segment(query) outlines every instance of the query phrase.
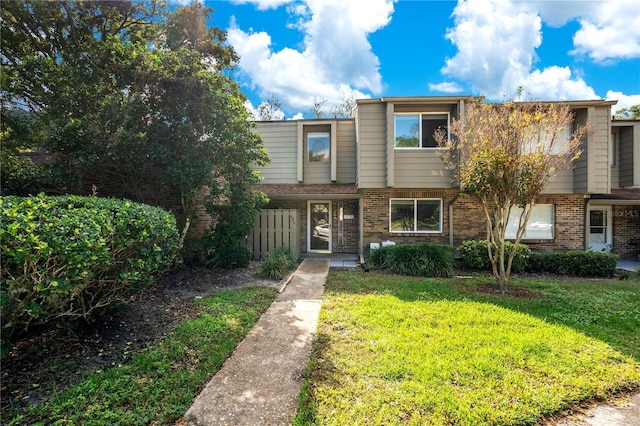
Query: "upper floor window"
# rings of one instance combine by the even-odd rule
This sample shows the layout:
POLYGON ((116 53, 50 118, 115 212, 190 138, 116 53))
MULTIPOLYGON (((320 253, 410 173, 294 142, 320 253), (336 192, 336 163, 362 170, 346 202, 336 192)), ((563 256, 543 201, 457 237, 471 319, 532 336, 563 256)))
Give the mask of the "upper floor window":
POLYGON ((557 155, 565 152, 572 138, 572 125, 570 124, 565 127, 557 130, 554 135, 549 132, 541 131, 538 134, 531 138, 525 146, 525 152, 532 153, 540 151, 545 152, 549 152, 550 145, 553 140, 553 146, 550 153, 557 155))
POLYGON ((448 135, 449 119, 450 121, 449 113, 408 113, 406 114, 395 114, 394 118, 395 120, 395 137, 394 142, 395 148, 439 148, 436 140, 433 134, 439 129, 444 129, 448 135))
POLYGON ((442 199, 390 199, 390 232, 442 233, 442 199))
POLYGON ((311 132, 307 134, 308 160, 310 162, 329 162, 330 158, 330 132, 311 132))

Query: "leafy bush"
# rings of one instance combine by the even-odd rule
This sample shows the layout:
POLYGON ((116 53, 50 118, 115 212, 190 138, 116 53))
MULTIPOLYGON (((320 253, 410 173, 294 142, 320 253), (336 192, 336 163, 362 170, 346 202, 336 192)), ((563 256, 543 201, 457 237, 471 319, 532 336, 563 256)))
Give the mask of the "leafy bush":
POLYGON ((270 278, 282 279, 289 272, 293 270, 296 264, 296 260, 291 251, 283 247, 271 252, 268 257, 259 264, 259 268, 261 275, 270 278))
POLYGON ((207 205, 207 210, 214 218, 213 225, 206 236, 201 239, 199 243, 200 254, 190 260, 210 268, 216 268, 235 269, 249 265, 251 258, 251 248, 238 244, 244 237, 251 232, 255 222, 255 214, 268 200, 265 194, 259 191, 251 190, 243 191, 242 188, 238 188, 230 194, 224 203, 210 201, 207 205))
MULTIPOLYGON (((459 251, 462 257, 464 267, 472 269, 492 270, 491 263, 489 259, 486 239, 479 241, 464 241, 459 247, 459 251)), ((523 272, 527 264, 527 261, 531 254, 529 247, 524 244, 517 244, 517 252, 512 263, 512 272, 523 272)), ((510 242, 505 242, 505 261, 516 245, 510 242)))
POLYGON ((148 285, 156 274, 160 273, 170 265, 176 255, 178 238, 174 216, 158 208, 122 200, 73 196, 50 197, 39 195, 35 197, 0 197, 0 243, 2 247, 1 292, 0 305, 1 309, 3 342, 24 332, 33 326, 54 323, 64 323, 76 320, 90 320, 104 308, 128 293, 148 285))
POLYGON ((384 246, 377 249, 369 249, 366 254, 367 262, 373 266, 378 268, 385 269, 386 268, 385 259, 387 258, 388 252, 395 246, 384 246))
POLYGON ((251 260, 251 248, 247 246, 242 246, 237 242, 233 242, 226 245, 221 245, 216 248, 215 251, 211 251, 206 259, 205 266, 209 268, 236 269, 248 266, 251 260))
POLYGON ((371 250, 369 257, 373 266, 379 267, 389 272, 402 275, 406 275, 432 277, 449 277, 452 275, 454 260, 453 251, 451 247, 447 245, 435 244, 404 244, 402 245, 390 246, 382 247, 376 250, 371 250))
POLYGON ((526 269, 531 272, 544 272, 553 274, 586 277, 612 277, 615 271, 619 256, 616 254, 601 252, 579 251, 556 251, 552 252, 540 253, 534 251, 531 255, 526 269))

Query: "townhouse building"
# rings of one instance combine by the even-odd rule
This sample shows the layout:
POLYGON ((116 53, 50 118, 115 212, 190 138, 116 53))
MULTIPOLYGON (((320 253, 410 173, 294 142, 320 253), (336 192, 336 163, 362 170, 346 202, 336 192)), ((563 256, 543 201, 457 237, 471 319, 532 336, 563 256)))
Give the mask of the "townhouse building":
MULTIPOLYGON (((297 213, 284 227, 290 241, 293 235, 299 253, 362 253, 370 246, 390 241, 397 244, 428 242, 449 244, 455 247, 465 240, 486 238, 484 215, 475 201, 460 192, 450 171, 445 168, 432 132, 439 127, 447 128, 451 120, 461 117, 472 97, 467 96, 391 97, 357 100, 350 118, 332 119, 312 119, 259 122, 257 127, 271 158, 270 165, 258 168, 264 180, 256 187, 268 195, 270 201, 264 211, 287 211, 297 213)), ((574 113, 575 125, 591 121, 597 130, 583 141, 582 154, 569 170, 562 170, 539 197, 526 230, 525 242, 534 250, 576 250, 615 251, 623 258, 637 258, 640 254, 640 120, 611 120, 611 107, 616 101, 591 100, 568 102, 574 113)), ((250 244, 268 247, 264 238, 270 239, 270 245, 287 240, 271 233, 272 223, 258 223, 257 228, 270 228, 250 244)))

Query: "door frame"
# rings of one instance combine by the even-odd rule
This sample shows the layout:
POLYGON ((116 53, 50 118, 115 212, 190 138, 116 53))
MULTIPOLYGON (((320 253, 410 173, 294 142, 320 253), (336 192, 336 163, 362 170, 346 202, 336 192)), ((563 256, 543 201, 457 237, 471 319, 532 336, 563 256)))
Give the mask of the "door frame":
POLYGON ((323 253, 328 254, 332 253, 332 236, 333 232, 332 215, 332 200, 307 200, 307 252, 312 253, 323 253), (313 232, 314 224, 312 223, 311 212, 311 204, 327 204, 328 208, 328 220, 329 226, 328 245, 328 249, 312 249, 311 244, 313 236, 313 232))
POLYGON ((586 214, 586 240, 587 250, 596 252, 607 251, 611 251, 613 234, 612 229, 612 205, 589 205, 586 214), (606 242, 600 246, 593 246, 591 243, 591 222, 590 224, 591 211, 603 211, 604 224, 605 230, 605 236, 606 242))

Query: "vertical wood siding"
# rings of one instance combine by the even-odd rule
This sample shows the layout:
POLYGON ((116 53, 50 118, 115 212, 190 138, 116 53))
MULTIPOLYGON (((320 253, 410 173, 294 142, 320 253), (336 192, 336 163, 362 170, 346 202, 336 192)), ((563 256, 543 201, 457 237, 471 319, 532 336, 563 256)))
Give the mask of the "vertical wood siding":
MULTIPOLYGON (((620 186, 631 186, 634 184, 633 179, 634 154, 633 137, 632 127, 619 127, 619 148, 620 152, 619 159, 619 182, 620 186)), ((640 168, 640 165, 635 166, 640 168)), ((637 150, 640 147, 636 147, 637 150)))
POLYGON ((264 209, 256 214, 255 223, 253 231, 246 239, 243 244, 252 248, 252 258, 255 260, 263 260, 267 258, 269 254, 279 248, 283 247, 289 249, 297 259, 300 254, 300 216, 298 210, 294 209, 264 209))

